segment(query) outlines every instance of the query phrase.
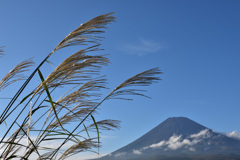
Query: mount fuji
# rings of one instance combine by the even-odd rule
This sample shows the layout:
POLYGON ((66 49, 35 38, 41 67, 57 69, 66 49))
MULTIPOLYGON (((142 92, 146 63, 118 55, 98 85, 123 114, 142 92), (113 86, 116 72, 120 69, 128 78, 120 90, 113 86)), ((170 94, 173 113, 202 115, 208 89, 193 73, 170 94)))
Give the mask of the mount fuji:
POLYGON ((157 126, 141 137, 129 144, 103 157, 99 158, 99 160, 181 160, 240 160, 240 140, 232 138, 214 131, 191 120, 187 118, 183 117, 173 117, 169 118, 157 126))

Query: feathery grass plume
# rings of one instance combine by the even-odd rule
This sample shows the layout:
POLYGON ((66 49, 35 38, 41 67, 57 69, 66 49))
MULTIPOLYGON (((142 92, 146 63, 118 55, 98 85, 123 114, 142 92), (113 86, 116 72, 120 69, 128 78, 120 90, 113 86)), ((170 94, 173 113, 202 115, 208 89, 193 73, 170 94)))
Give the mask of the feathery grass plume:
POLYGON ((111 12, 113 13, 104 14, 94 18, 83 24, 82 24, 76 29, 63 39, 55 49, 55 50, 59 50, 60 49, 69 46, 77 45, 82 44, 80 45, 92 43, 99 44, 99 42, 98 42, 102 37, 96 35, 106 32, 102 29, 105 29, 107 24, 114 22, 116 17, 110 16, 115 12, 111 12))
POLYGON ((82 143, 84 144, 80 145, 82 144, 76 144, 67 149, 61 156, 59 159, 59 160, 63 160, 78 153, 82 152, 95 147, 98 147, 98 144, 95 142, 94 144, 93 141, 94 143, 93 139, 86 139, 88 140, 84 140, 82 143))
POLYGON ((43 84, 45 84, 50 88, 71 84, 76 84, 83 83, 83 81, 90 80, 92 79, 92 75, 99 73, 100 70, 102 66, 107 65, 109 62, 108 58, 103 55, 97 55, 89 56, 91 55, 86 55, 87 52, 97 51, 101 50, 97 47, 100 45, 96 45, 94 46, 88 47, 87 49, 83 49, 79 51, 67 58, 52 72, 38 88, 35 92, 37 92, 43 89, 43 84))
POLYGON ((146 86, 148 86, 161 80, 160 78, 155 75, 161 74, 163 73, 159 70, 158 66, 157 68, 153 68, 140 73, 128 79, 115 88, 108 96, 107 99, 119 99, 132 100, 131 98, 129 99, 121 96, 132 95, 136 95, 145 97, 150 98, 141 92, 145 92, 147 90, 143 90, 130 88, 129 87, 146 86))
POLYGON ((0 82, 0 91, 2 90, 13 83, 18 81, 20 80, 24 80, 26 78, 22 73, 29 70, 28 68, 34 64, 32 60, 31 59, 27 59, 20 63, 9 72, 0 82))
MULTIPOLYGON (((120 122, 119 120, 105 119, 107 120, 103 120, 96 122, 96 123, 100 131, 101 130, 109 130, 107 131, 112 130, 119 129, 120 127, 120 122)), ((92 124, 88 126, 87 125, 88 131, 96 131, 95 125, 94 123, 92 124)), ((81 132, 85 131, 83 130, 85 129, 81 130, 81 132)))
MULTIPOLYGON (((22 159, 32 159, 33 156, 37 156, 39 160, 46 159, 65 159, 84 151, 90 151, 97 153, 94 149, 100 148, 100 138, 103 131, 118 129, 120 121, 107 119, 105 120, 95 120, 95 116, 100 105, 108 99, 123 99, 132 100, 124 96, 133 95, 138 95, 147 97, 142 89, 137 89, 137 87, 147 86, 160 80, 158 75, 162 73, 157 67, 138 74, 128 79, 104 96, 102 90, 107 88, 107 81, 106 77, 101 75, 101 68, 109 64, 109 60, 105 54, 99 54, 100 48, 100 42, 102 38, 99 34, 103 33, 107 25, 115 20, 111 12, 94 18, 80 26, 63 39, 57 46, 36 68, 12 99, 0 117, 0 123, 12 116, 11 123, 1 140, 3 152, 1 154, 0 158, 5 159, 19 158, 22 159), (41 67, 54 52, 63 48, 75 45, 85 45, 86 47, 73 54, 58 65, 44 80, 41 67), (38 71, 41 82, 34 85, 29 93, 22 92, 38 71), (24 98, 12 109, 10 108, 15 104, 21 94, 24 98), (14 110, 19 110, 18 114, 12 114, 14 110), (19 127, 14 133, 12 129, 19 127), (49 146, 57 142, 57 146, 49 146), (60 98, 55 97, 60 95, 60 98)), ((33 63, 29 60, 26 60, 10 72, 0 83, 0 90, 18 80, 22 79, 22 74, 33 63)))

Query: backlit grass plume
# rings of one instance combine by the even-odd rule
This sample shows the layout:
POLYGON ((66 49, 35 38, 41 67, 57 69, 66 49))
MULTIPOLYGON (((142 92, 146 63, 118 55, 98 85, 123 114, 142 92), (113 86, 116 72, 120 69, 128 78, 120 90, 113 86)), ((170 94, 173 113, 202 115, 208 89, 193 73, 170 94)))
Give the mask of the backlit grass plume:
POLYGON ((20 80, 24 80, 25 76, 22 73, 28 70, 29 67, 33 65, 33 62, 29 59, 30 60, 26 60, 20 63, 9 72, 0 82, 0 91, 3 90, 3 89, 11 84, 20 80))
MULTIPOLYGON (((33 66, 33 62, 29 59, 22 62, 10 71, 0 82, 0 92, 6 91, 8 86, 16 85, 19 88, 10 99, 7 105, 1 110, 0 119, 1 130, 3 134, 0 140, 0 159, 6 160, 15 158, 27 160, 28 159, 56 159, 63 160, 84 151, 91 151, 96 152, 95 149, 100 147, 100 142, 101 132, 112 130, 119 128, 119 121, 107 119, 98 121, 95 117, 97 110, 106 100, 113 99, 119 99, 132 100, 133 95, 148 97, 144 93, 145 89, 138 89, 137 87, 143 87, 148 86, 160 80, 158 76, 162 72, 157 68, 150 69, 131 77, 106 94, 108 90, 106 76, 101 74, 102 67, 109 65, 109 60, 100 47, 102 38, 101 34, 105 32, 106 25, 115 21, 115 17, 112 16, 113 12, 96 17, 81 25, 63 39, 27 77, 25 76, 29 68, 33 66), (44 72, 43 65, 48 65, 48 60, 51 56, 55 56, 55 52, 61 49, 77 45, 79 46, 79 50, 63 60, 60 64, 47 75, 44 72), (21 80, 23 84, 19 86, 21 80)), ((0 49, 0 55, 4 55, 2 46, 0 49)))

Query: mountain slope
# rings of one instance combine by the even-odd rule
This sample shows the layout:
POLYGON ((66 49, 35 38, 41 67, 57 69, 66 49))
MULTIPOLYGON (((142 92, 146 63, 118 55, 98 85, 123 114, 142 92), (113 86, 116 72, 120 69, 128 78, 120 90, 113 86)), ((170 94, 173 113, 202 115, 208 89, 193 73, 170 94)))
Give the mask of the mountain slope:
POLYGON ((172 157, 187 158, 198 159, 200 155, 200 157, 216 157, 220 157, 232 155, 234 158, 234 155, 240 155, 240 141, 226 136, 218 133, 191 120, 187 118, 183 117, 172 117, 174 118, 169 118, 147 133, 141 137, 131 143, 104 157, 100 158, 100 160, 116 160, 149 159, 167 159, 172 157))

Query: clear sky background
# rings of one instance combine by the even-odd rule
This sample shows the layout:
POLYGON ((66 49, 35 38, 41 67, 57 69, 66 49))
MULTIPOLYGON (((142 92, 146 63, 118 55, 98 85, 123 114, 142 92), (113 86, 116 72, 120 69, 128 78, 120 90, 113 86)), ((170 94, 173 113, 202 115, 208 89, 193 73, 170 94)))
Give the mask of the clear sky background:
MULTIPOLYGON (((153 99, 140 98, 136 97, 134 101, 111 101, 101 106, 97 119, 109 118, 121 120, 121 129, 113 132, 102 133, 103 148, 99 151, 103 154, 109 153, 126 145, 147 132, 169 117, 182 116, 187 117, 207 127, 220 132, 240 131, 240 31, 240 0, 234 0, 130 0, 113 1, 109 0, 73 0, 65 1, 61 0, 21 1, 16 0, 10 1, 0 0, 0 46, 5 46, 6 56, 0 58, 0 79, 18 63, 33 56, 36 63, 40 62, 65 36, 81 24, 99 15, 111 12, 116 12, 117 21, 109 26, 102 47, 109 56, 111 64, 103 70, 109 77, 109 87, 113 88, 124 80, 142 71, 158 66, 165 73, 161 76, 162 81, 147 88, 147 95, 153 99)), ((61 54, 49 60, 55 61, 62 58, 61 54)))

